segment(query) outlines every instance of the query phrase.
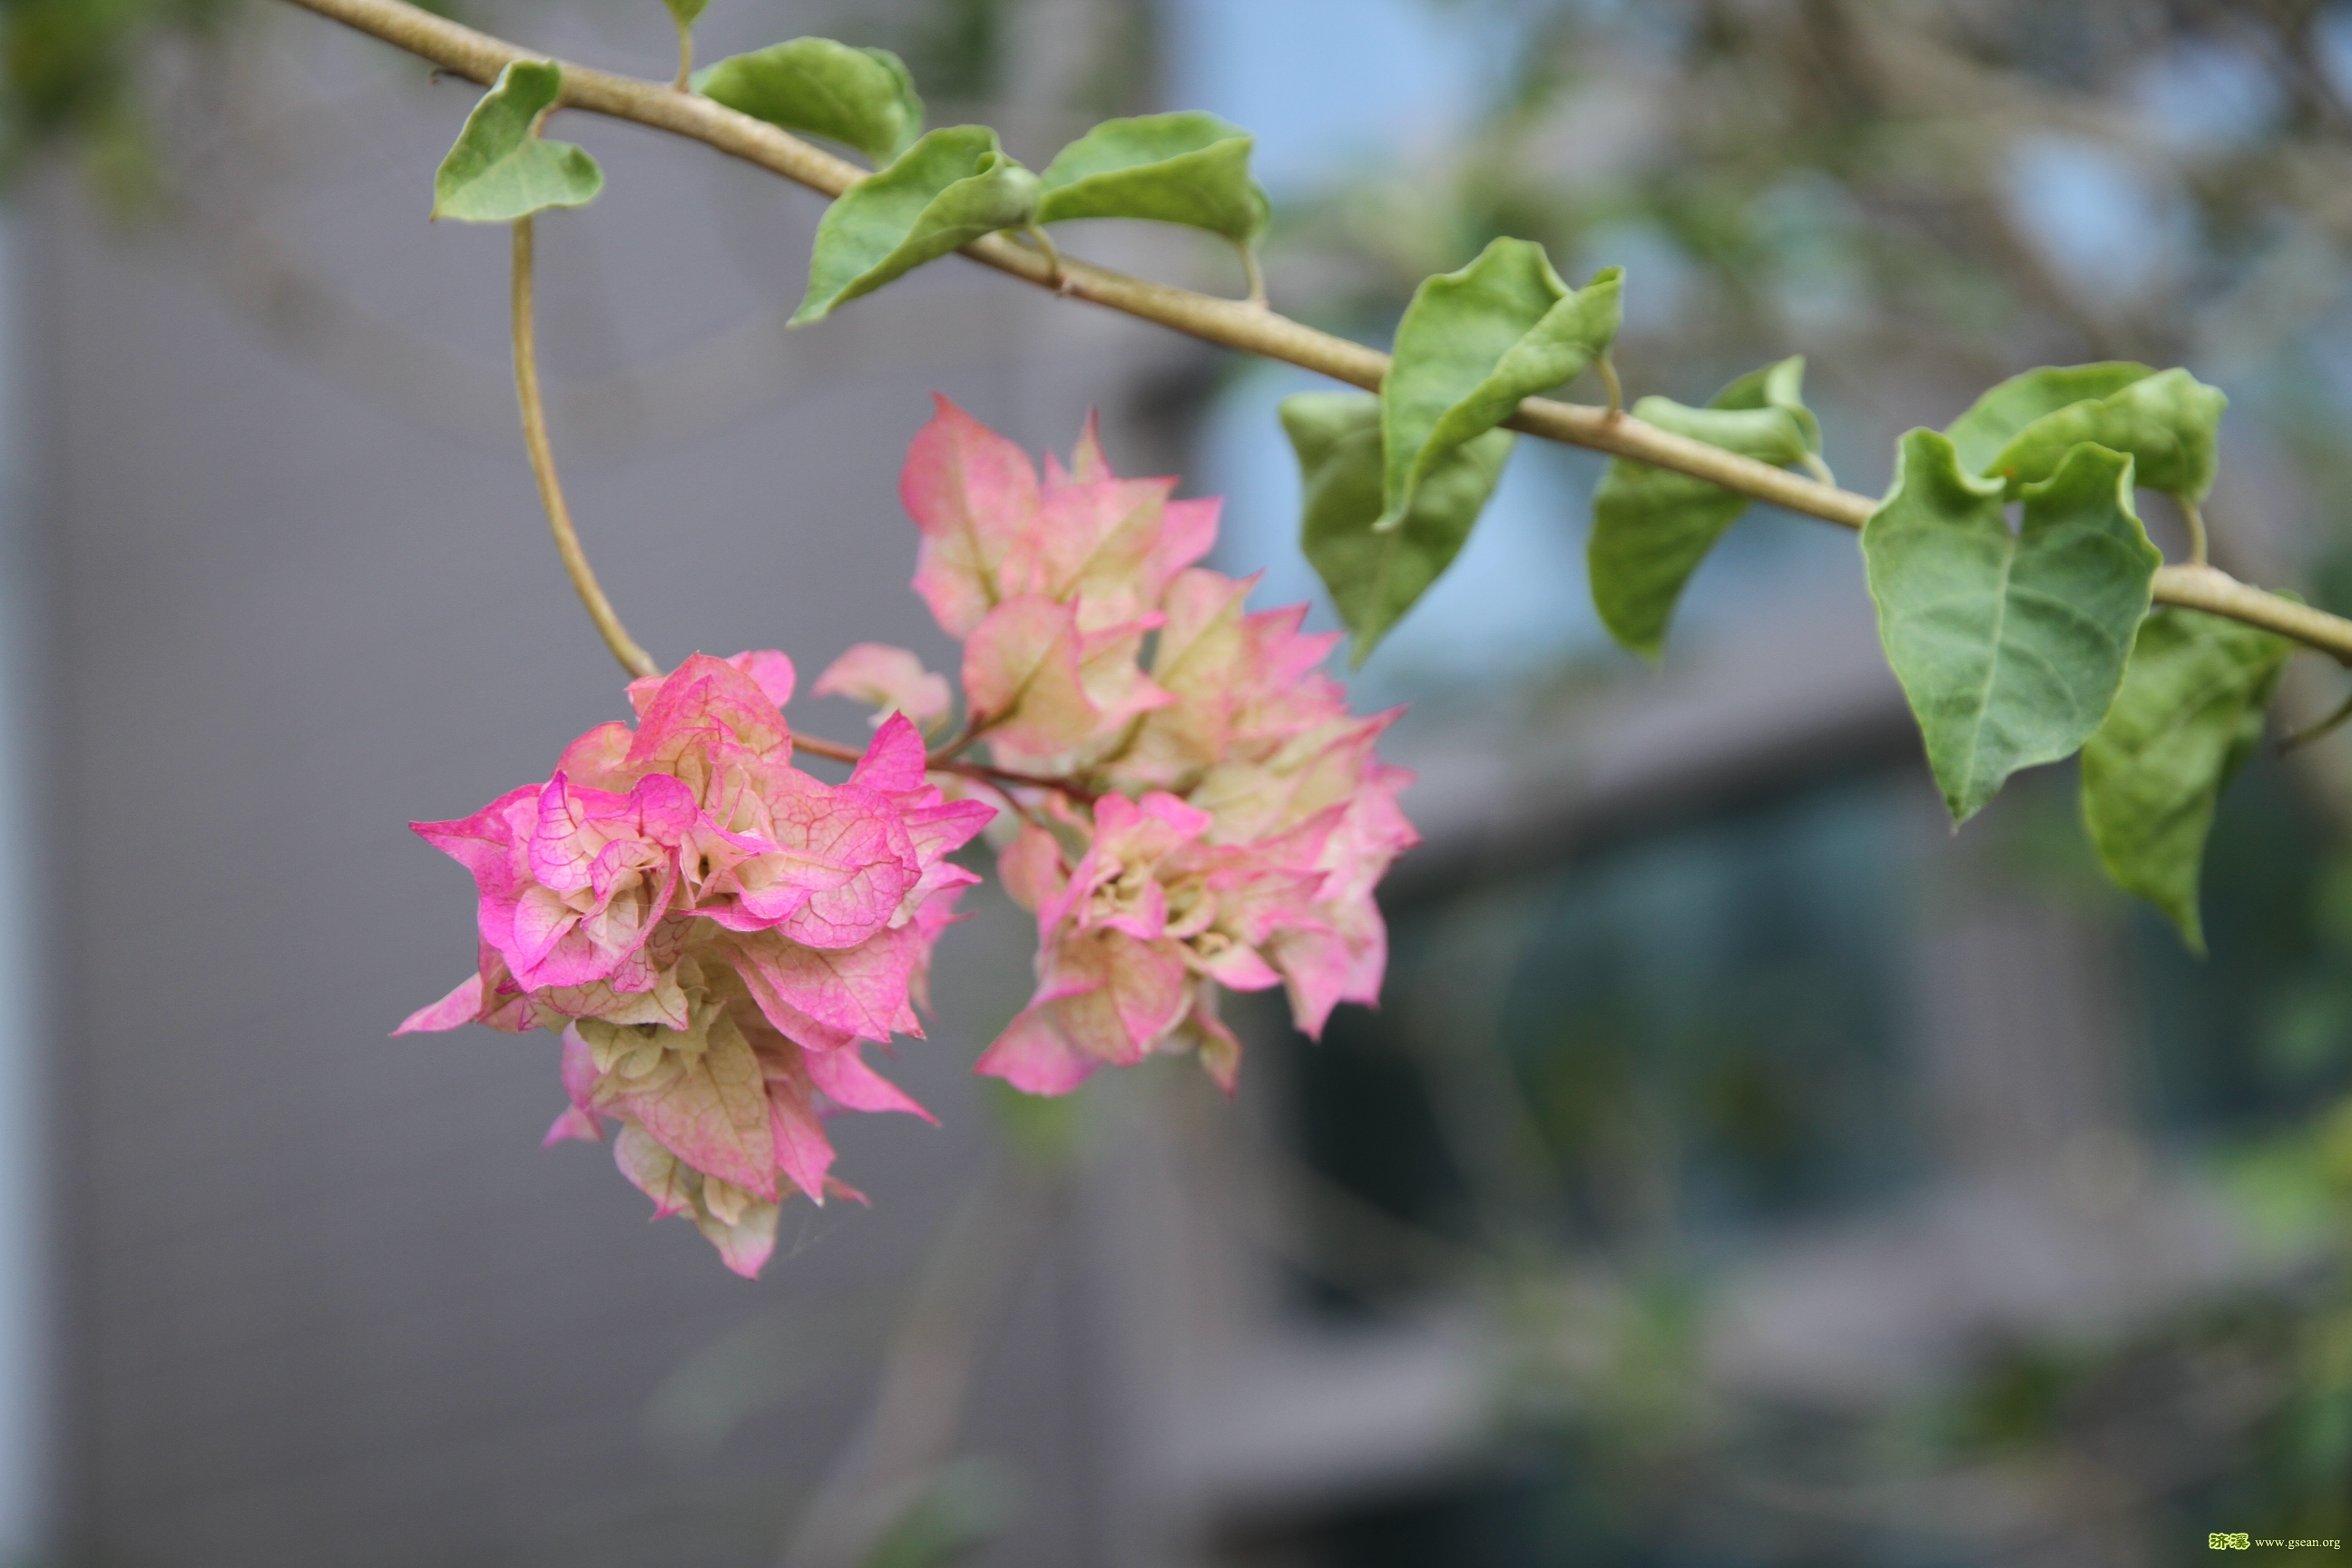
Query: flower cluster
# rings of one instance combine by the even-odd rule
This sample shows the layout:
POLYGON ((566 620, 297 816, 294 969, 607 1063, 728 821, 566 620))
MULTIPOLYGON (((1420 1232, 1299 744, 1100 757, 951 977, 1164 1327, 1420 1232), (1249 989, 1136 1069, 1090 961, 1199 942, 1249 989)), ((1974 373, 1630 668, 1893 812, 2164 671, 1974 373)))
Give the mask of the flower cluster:
POLYGON ((1386 957, 1374 884, 1415 836, 1394 799, 1411 774, 1378 763, 1373 747, 1393 715, 1355 716, 1321 667, 1335 638, 1301 633, 1304 606, 1250 615, 1242 606, 1254 584, 1197 566, 1216 535, 1216 502, 1171 500, 1172 480, 1114 478, 1089 422, 1067 470, 1049 456, 1042 478, 1023 451, 944 401, 911 449, 901 493, 923 536, 914 587, 963 647, 964 732, 932 752, 922 737, 951 721, 952 691, 908 650, 862 643, 834 662, 815 686, 880 709, 877 732, 845 783, 832 785, 792 766, 793 665, 779 652, 701 657, 627 688, 638 722, 603 724, 572 744, 547 782, 513 790, 467 819, 412 826, 473 874, 478 889, 478 970, 398 1032, 485 1026, 560 1032, 566 1108, 546 1140, 599 1140, 612 1121, 617 1163, 664 1215, 689 1215, 738 1273, 755 1275, 772 1251, 781 1201, 840 1192, 821 1118, 835 1110, 924 1111, 862 1061, 863 1044, 920 1032, 910 1003, 923 996, 931 949, 971 874, 946 858, 1005 811, 998 866, 1009 892, 1039 921, 1038 989, 977 1067, 1034 1094, 1065 1094, 1100 1067, 1188 1048, 1230 1090, 1241 1046, 1218 1016, 1218 990, 1286 987, 1298 1027, 1316 1036, 1339 1001, 1375 1002, 1386 957))
POLYGON ((921 1033, 910 1005, 961 888, 978 879, 945 858, 985 826, 994 809, 982 801, 950 800, 928 781, 925 742, 903 715, 886 721, 845 784, 828 784, 791 765, 792 738, 781 710, 793 690, 793 668, 781 653, 752 652, 725 661, 697 654, 668 675, 629 686, 638 724, 605 723, 572 742, 549 781, 513 790, 467 819, 412 826, 473 874, 479 891, 478 973, 403 1024, 401 1033, 479 1023, 515 1032, 541 1026, 562 1034, 562 1079, 570 1101, 547 1139, 601 1139, 604 1121, 616 1122, 615 1160, 663 1215, 689 1215, 739 1274, 755 1275, 772 1250, 780 1202, 796 1189, 820 1203, 828 1191, 853 1194, 827 1174, 834 1155, 820 1118, 831 1110, 924 1111, 861 1060, 862 1043, 921 1033))
MULTIPOLYGON (((1375 1002, 1385 961, 1385 933, 1371 889, 1394 857, 1417 840, 1394 799, 1412 775, 1377 762, 1374 742, 1395 715, 1351 716, 1339 686, 1318 669, 1337 637, 1300 632, 1305 605, 1251 615, 1242 606, 1254 584, 1196 566, 1216 537, 1217 502, 1171 500, 1173 480, 1114 478, 1089 422, 1066 470, 1049 455, 1042 478, 1024 451, 940 398, 938 415, 913 441, 901 494, 923 537, 914 585, 948 633, 962 640, 968 736, 985 741, 996 769, 1052 786, 1006 783, 1003 797, 1022 823, 999 857, 1007 890, 1039 919, 1038 986, 1031 1003, 980 1059, 979 1068, 1034 1094, 1066 1093, 1099 1067, 1188 1048, 1230 1089, 1241 1047, 1218 1016, 1218 986, 1248 991, 1286 985, 1297 1026, 1316 1036, 1339 1001, 1375 1002)), ((911 655, 866 645, 826 679, 845 691, 866 672, 877 702, 936 710, 937 696, 911 655)))

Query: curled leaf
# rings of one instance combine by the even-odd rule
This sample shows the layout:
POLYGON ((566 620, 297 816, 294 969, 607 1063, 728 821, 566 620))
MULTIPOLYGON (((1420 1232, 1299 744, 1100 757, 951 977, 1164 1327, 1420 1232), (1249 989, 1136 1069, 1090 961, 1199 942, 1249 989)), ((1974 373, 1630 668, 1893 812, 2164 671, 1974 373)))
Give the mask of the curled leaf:
POLYGON ((1582 290, 1570 290, 1553 270, 1539 245, 1497 237, 1470 266, 1422 282, 1394 334, 1393 362, 1381 388, 1384 475, 1381 529, 1401 527, 1419 489, 1447 455, 1509 418, 1523 399, 1569 382, 1605 352, 1619 328, 1622 268, 1605 268, 1582 290))
POLYGON ((1990 473, 2003 447, 2038 419, 2080 402, 2103 398, 2154 374, 2151 367, 2132 362, 2108 362, 2065 367, 2042 367, 2011 377, 1990 389, 1944 432, 1955 445, 1959 464, 1968 473, 1990 473))
POLYGON ((967 126, 938 129, 923 136, 887 167, 852 184, 828 209, 817 229, 807 293, 792 321, 796 325, 821 319, 841 303, 871 291, 921 265, 998 229, 1024 226, 1034 220, 1039 198, 1038 177, 1002 152, 992 129, 967 126))
POLYGON ((2156 373, 2138 363, 2117 362, 2071 367, 2045 367, 2013 377, 1989 391, 1948 429, 1964 468, 2003 479, 2012 498, 2022 485, 2050 477, 2074 447, 2088 441, 2136 458, 2136 484, 2200 502, 2210 489, 2217 465, 2218 426, 2228 401, 2224 395, 2179 369, 2156 373))
MULTIPOLYGON (((1720 535, 1746 509, 1748 498, 1698 479, 1619 458, 1612 462, 1594 497, 1594 521, 1587 550, 1591 589, 1600 618, 1622 647, 1649 658, 1658 658, 1675 604, 1686 583, 1720 535)), ((1701 410, 1656 396, 1641 399, 1633 411, 1637 417, 1677 434, 1780 467, 1801 461, 1820 450, 1819 425, 1801 401, 1802 357, 1794 357, 1743 376, 1727 384, 1701 410)))
POLYGON ((1044 194, 1036 221, 1049 223, 1085 218, 1134 218, 1184 225, 1222 236, 1246 249, 1262 235, 1270 218, 1269 202, 1248 171, 1254 140, 1247 132, 1211 113, 1181 111, 1106 121, 1064 148, 1041 174, 1044 194))
POLYGON ((1381 512, 1381 409, 1377 397, 1351 392, 1295 395, 1282 404, 1281 417, 1299 461, 1305 490, 1302 544, 1354 638, 1353 660, 1358 665, 1454 561, 1495 486, 1514 443, 1511 432, 1493 429, 1448 450, 1419 486, 1402 526, 1384 531, 1374 527, 1381 512))
POLYGON ((2083 748, 2081 801, 2084 823, 2103 866, 2117 885, 2149 900, 2173 922, 2192 952, 2205 952, 2198 900, 2202 856, 2220 794, 2261 742, 2265 710, 2293 647, 2287 640, 2237 622, 2180 607, 2153 610, 2140 626, 2120 689, 2105 722, 2083 748))
POLYGON ((469 114, 457 140, 436 173, 433 217, 471 222, 510 223, 551 207, 577 207, 593 199, 602 189, 604 177, 596 163, 579 146, 538 138, 536 125, 540 116, 558 103, 562 72, 555 62, 509 62, 469 114))
POLYGON ((790 131, 821 136, 863 153, 877 165, 888 163, 908 150, 921 133, 925 108, 900 58, 887 49, 852 47, 824 37, 803 37, 724 59, 696 74, 694 87, 716 102, 790 131))
POLYGON ((1862 548, 1885 650, 1922 730, 1927 758, 1957 825, 1986 805, 2013 771, 2070 755, 2099 728, 2115 697, 2161 559, 2131 509, 2133 463, 2129 456, 2086 445, 2072 450, 2053 478, 2023 488, 2023 526, 2012 534, 2004 513, 2001 481, 1963 472, 1953 442, 1937 432, 1916 428, 1903 437, 1895 485, 1862 530, 1862 548))

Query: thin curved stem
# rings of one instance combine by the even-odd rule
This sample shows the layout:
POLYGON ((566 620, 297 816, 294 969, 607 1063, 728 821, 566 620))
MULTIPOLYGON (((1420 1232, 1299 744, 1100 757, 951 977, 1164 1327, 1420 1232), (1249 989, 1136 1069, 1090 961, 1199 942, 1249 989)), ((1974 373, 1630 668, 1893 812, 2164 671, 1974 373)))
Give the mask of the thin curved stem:
POLYGON ((1244 273, 1247 304, 1261 310, 1269 310, 1270 306, 1263 270, 1253 244, 1236 242, 1235 248, 1244 273))
POLYGON ((2209 542, 2207 527, 2199 503, 2183 496, 2179 499, 2179 506, 2185 521, 2189 537, 2190 564, 2200 567, 2208 565, 2209 542))
POLYGON ((511 304, 516 384, 526 447, 555 542, 573 587, 610 651, 629 673, 641 677, 660 675, 662 668, 627 632, 597 580, 577 536, 562 489, 550 442, 537 365, 534 299, 534 221, 527 217, 513 225, 511 304))
POLYGON ((792 737, 793 750, 854 765, 863 760, 864 753, 853 748, 794 732, 792 737))
POLYGON ((683 24, 677 26, 678 43, 678 63, 677 74, 672 85, 675 91, 683 92, 690 91, 694 59, 691 27, 683 24))
MULTIPOLYGON (((1068 779, 1039 775, 958 758, 955 753, 977 736, 969 737, 927 757, 927 767, 932 771, 953 773, 992 784, 1051 789, 1084 801, 1097 798, 1097 795, 1068 779)), ((863 761, 863 752, 839 743, 796 733, 793 736, 793 750, 852 765, 863 761)))
POLYGON ((2304 727, 2290 731, 2280 738, 2276 747, 2277 754, 2284 756, 2330 734, 2352 719, 2352 697, 2348 697, 2326 717, 2304 727))
MULTIPOLYGON (((1213 298, 1066 258, 1059 260, 1001 236, 989 236, 963 247, 966 257, 1033 284, 1174 329, 1213 343, 1297 365, 1365 390, 1378 391, 1390 363, 1387 354, 1293 321, 1255 302, 1213 298)), ((1610 409, 1529 397, 1505 425, 1514 430, 1673 470, 1801 514, 1859 529, 1878 505, 1874 499, 1680 436, 1610 409)), ((565 63, 561 103, 651 127, 698 141, 829 196, 837 195, 866 172, 766 123, 669 86, 565 63)), ((510 61, 543 57, 396 0, 287 0, 383 40, 458 75, 487 85, 510 61)), ((2205 610, 2284 635, 2352 666, 2352 621, 2315 611, 2194 563, 2158 570, 2156 601, 2205 610)))

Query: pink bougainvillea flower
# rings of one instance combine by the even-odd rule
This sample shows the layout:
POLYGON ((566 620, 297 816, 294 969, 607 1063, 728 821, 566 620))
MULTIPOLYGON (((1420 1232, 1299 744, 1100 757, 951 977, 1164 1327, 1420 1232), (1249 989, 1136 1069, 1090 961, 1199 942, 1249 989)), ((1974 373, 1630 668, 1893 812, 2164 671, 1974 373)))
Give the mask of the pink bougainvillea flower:
POLYGON ((572 744, 548 782, 511 791, 470 817, 415 828, 473 873, 478 895, 478 972, 403 1024, 401 1032, 452 1028, 467 1022, 560 1032, 565 1101, 547 1140, 599 1139, 616 1123, 615 1161, 664 1215, 689 1215, 737 1272, 755 1275, 770 1253, 781 1202, 795 1190, 818 1202, 841 1192, 822 1119, 835 1110, 925 1112, 861 1059, 864 1045, 920 1031, 909 1001, 960 890, 976 878, 945 858, 985 826, 994 809, 982 800, 950 799, 929 780, 923 740, 903 715, 887 718, 847 782, 832 785, 791 766, 791 734, 781 710, 795 681, 783 655, 758 651, 724 660, 696 655, 666 676, 631 684, 637 725, 604 724, 572 744))
POLYGON ((893 711, 903 713, 922 733, 932 733, 943 727, 951 714, 952 698, 946 677, 926 670, 916 654, 902 647, 876 643, 859 643, 847 649, 821 674, 812 689, 816 696, 839 695, 867 703, 877 710, 874 721, 877 725, 893 711))
POLYGON ((602 1141, 661 1215, 689 1217, 738 1273, 755 1275, 770 1255, 782 1203, 844 1194, 824 1120, 840 1111, 927 1113, 864 1059, 866 1047, 919 1034, 932 952, 974 875, 948 858, 1011 806, 997 861, 1009 894, 1037 918, 1036 990, 977 1066, 1034 1094, 1066 1094, 1100 1068, 1188 1050, 1230 1092, 1243 1048, 1220 1015, 1223 992, 1286 990, 1298 1028, 1318 1035, 1339 1004, 1376 1002, 1387 952, 1376 884, 1416 837, 1396 803, 1412 776, 1376 756, 1392 714, 1357 716, 1323 667, 1337 638, 1303 631, 1304 606, 1248 611, 1254 584, 1201 567, 1217 532, 1215 501, 1173 499, 1174 480, 1115 476, 1090 418, 1067 464, 1027 454, 944 400, 912 445, 900 491, 922 537, 913 586, 961 648, 965 728, 933 755, 922 737, 950 722, 953 693, 907 649, 865 642, 842 654, 814 685, 876 708, 876 733, 845 780, 831 784, 793 765, 793 665, 778 652, 700 656, 627 687, 635 721, 604 723, 572 742, 545 782, 511 790, 469 817, 414 826, 472 874, 478 893, 476 971, 398 1032, 488 1026, 558 1033, 563 1102, 545 1142, 602 1141))
POLYGON ((1041 772, 1066 772, 1116 739, 1132 718, 1171 700, 1136 663, 1144 637, 1158 625, 1158 616, 1087 631, 1081 626, 1078 606, 1037 595, 1021 595, 998 605, 982 619, 965 646, 963 677, 967 699, 987 727, 992 751, 1007 765, 1041 772))
POLYGON ((980 1068, 1034 1093, 1065 1093, 1103 1065, 1129 1065, 1154 1053, 1194 1048, 1217 1081, 1231 1087, 1241 1047, 1218 1014, 1218 991, 1286 988, 1298 1027, 1318 1035, 1339 1002, 1375 1002, 1385 959, 1385 932, 1372 891, 1391 861, 1416 840, 1395 801, 1412 775, 1378 763, 1375 743, 1394 715, 1352 716, 1342 687, 1321 669, 1338 637, 1302 631, 1305 605, 1253 613, 1244 605, 1253 584, 1197 566, 1215 540, 1216 502, 1172 500, 1173 480, 1116 478, 1090 418, 1066 468, 1049 455, 1041 476, 1023 450, 944 400, 910 449, 901 492, 923 538, 915 586, 950 634, 965 639, 962 676, 973 731, 999 766, 1066 784, 1028 790, 1033 818, 999 850, 1007 890, 1039 917, 1038 987, 1030 1004, 981 1058, 980 1068))

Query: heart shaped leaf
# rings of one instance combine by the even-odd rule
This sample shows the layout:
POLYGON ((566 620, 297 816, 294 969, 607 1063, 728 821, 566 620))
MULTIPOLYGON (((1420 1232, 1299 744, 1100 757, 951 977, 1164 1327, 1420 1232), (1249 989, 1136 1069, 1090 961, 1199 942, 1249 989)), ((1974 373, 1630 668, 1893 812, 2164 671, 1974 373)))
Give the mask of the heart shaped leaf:
POLYGON ((827 38, 804 37, 720 60, 694 77, 696 89, 722 105, 790 131, 820 136, 858 151, 880 166, 905 153, 921 133, 925 109, 906 67, 898 56, 882 48, 855 47, 827 38))
POLYGON ((1282 404, 1281 418, 1299 460, 1305 491, 1302 544, 1354 638, 1353 659, 1358 666, 1455 558, 1495 486, 1514 443, 1511 432, 1494 429, 1450 449, 1421 485, 1402 527, 1381 531, 1373 527, 1381 511, 1381 406, 1371 395, 1320 392, 1292 396, 1282 404))
POLYGON ((2012 772, 2071 754, 2097 730, 2113 702, 2161 559, 2131 509, 2133 462, 2129 456, 2090 446, 2074 447, 2050 479, 2024 486, 2022 527, 2012 534, 2002 506, 2002 481, 1966 474, 1949 437, 1916 428, 1903 437, 1895 484, 1862 530, 1862 548, 1885 650, 1923 732, 1928 761, 1957 825, 1988 803, 2012 772))
MULTIPOLYGON (((1595 495, 1593 528, 1588 541, 1589 576, 1596 610, 1613 637, 1628 649, 1654 659, 1659 656, 1673 610, 1685 584, 1721 534, 1747 509, 1748 498, 1701 479, 1622 458, 1612 460, 1595 495)), ((1799 462, 1820 450, 1819 425, 1801 399, 1804 361, 1800 355, 1743 376, 1724 388, 1701 410, 1661 397, 1643 397, 1633 409, 1636 416, 1667 430, 1776 466, 1799 462)))
POLYGON ((2137 484, 2200 503, 2210 489, 2216 469, 2218 425, 2228 402, 2224 395, 2179 369, 2157 373, 2129 362, 2033 370, 1995 386, 1948 429, 1965 468, 2003 479, 2012 498, 2022 485, 2050 477, 2075 447, 2088 441, 2135 457, 2137 484))
POLYGON ((852 184, 828 209, 817 228, 807 292, 791 324, 819 321, 843 302, 867 293, 923 264, 994 231, 1033 224, 1040 197, 1038 177, 1002 152, 992 129, 968 125, 938 130, 924 135, 887 167, 852 184))
POLYGON ((2171 920, 2192 952, 2205 952, 2198 899, 2202 855, 2220 794, 2261 742, 2265 710, 2293 647, 2289 641, 2237 622, 2186 609, 2163 606, 2142 622, 2119 691, 2105 722, 2083 748, 2081 796, 2084 819, 2102 864, 2117 885, 2149 900, 2171 920))
POLYGON ((602 170, 583 149, 568 143, 541 140, 534 130, 540 116, 556 104, 561 94, 562 70, 555 62, 510 62, 470 113, 459 135, 436 174, 433 217, 480 223, 511 223, 549 208, 580 206, 595 198, 604 185, 602 170))
POLYGON ((1423 281, 1394 334, 1393 362, 1382 386, 1383 503, 1378 526, 1384 531, 1402 526, 1419 489, 1450 453, 1508 419, 1523 399, 1570 382, 1607 349, 1620 326, 1622 268, 1605 268, 1582 290, 1570 290, 1553 270, 1539 245, 1498 237, 1468 267, 1423 281))
POLYGON ((1270 204, 1248 170, 1254 140, 1249 133, 1211 113, 1184 111, 1106 121, 1064 148, 1041 174, 1045 193, 1037 221, 1047 224, 1080 218, 1134 218, 1183 225, 1219 234, 1244 250, 1255 243, 1270 221, 1270 204))

